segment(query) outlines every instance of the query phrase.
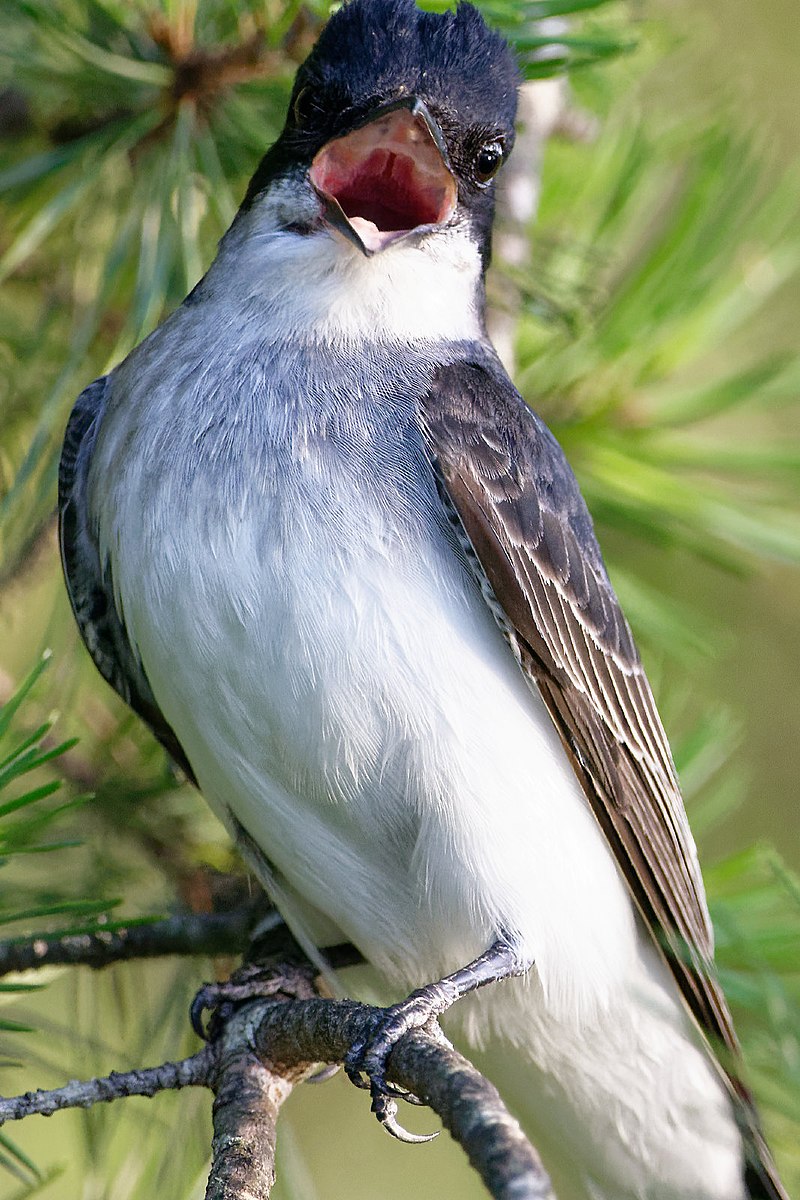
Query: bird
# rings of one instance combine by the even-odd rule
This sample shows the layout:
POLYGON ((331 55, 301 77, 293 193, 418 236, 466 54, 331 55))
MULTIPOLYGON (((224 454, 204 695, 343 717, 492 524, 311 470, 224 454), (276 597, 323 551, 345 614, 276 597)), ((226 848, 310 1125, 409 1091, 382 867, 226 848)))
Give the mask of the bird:
POLYGON ((537 1144, 561 1200, 787 1200, 741 1076, 738 1042, 713 963, 713 935, 697 856, 666 736, 632 634, 611 585, 585 502, 558 441, 515 389, 486 333, 486 287, 497 176, 512 150, 519 68, 507 43, 468 2, 442 14, 419 10, 412 0, 347 0, 330 18, 295 78, 283 131, 264 156, 208 271, 179 307, 119 365, 80 394, 67 424, 59 474, 60 543, 66 583, 79 631, 101 675, 141 717, 210 803, 304 948, 324 961, 325 946, 351 942, 398 1000, 372 1039, 349 1057, 349 1074, 366 1073, 380 1109, 386 1054, 401 1031, 444 1011, 537 1144))

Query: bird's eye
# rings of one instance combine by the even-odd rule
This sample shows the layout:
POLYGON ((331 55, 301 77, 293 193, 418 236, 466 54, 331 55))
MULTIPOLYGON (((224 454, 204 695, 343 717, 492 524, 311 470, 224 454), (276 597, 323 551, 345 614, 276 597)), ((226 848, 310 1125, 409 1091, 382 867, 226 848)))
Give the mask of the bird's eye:
POLYGON ((313 92, 311 87, 305 86, 298 93, 292 107, 292 112, 295 122, 298 127, 303 127, 311 118, 316 107, 313 92))
POLYGON ((487 143, 482 146, 475 159, 475 174, 479 183, 484 184, 489 182, 497 172, 503 161, 504 151, 502 142, 496 140, 487 143))

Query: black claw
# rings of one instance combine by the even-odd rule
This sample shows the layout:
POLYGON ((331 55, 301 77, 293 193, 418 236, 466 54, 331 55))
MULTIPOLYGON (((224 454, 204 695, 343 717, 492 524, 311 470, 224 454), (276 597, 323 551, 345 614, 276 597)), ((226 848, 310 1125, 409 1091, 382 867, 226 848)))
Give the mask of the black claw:
POLYGON ((206 1041, 210 1040, 210 1025, 206 1026, 204 1019, 206 1011, 214 1012, 218 1007, 219 995, 217 984, 205 984, 198 991, 192 1001, 190 1008, 190 1019, 193 1030, 201 1040, 206 1041))
POLYGON ((430 1141, 439 1134, 417 1135, 403 1128, 396 1119, 397 1107, 396 1100, 402 1099, 408 1103, 421 1106, 424 1102, 405 1089, 388 1081, 386 1077, 386 1062, 395 1045, 408 1031, 426 1025, 432 1016, 431 1006, 416 995, 390 1009, 375 1015, 365 1036, 351 1048, 345 1060, 345 1072, 355 1086, 370 1091, 372 1099, 372 1110, 380 1124, 390 1135, 403 1142, 416 1144, 430 1141))
POLYGON ((312 977, 304 966, 298 966, 291 970, 285 962, 278 973, 270 965, 262 966, 257 963, 249 963, 234 972, 228 981, 203 985, 197 993, 190 1006, 191 1025, 199 1037, 206 1041, 213 1041, 237 1006, 252 1000, 269 998, 282 995, 288 998, 306 999, 315 994, 311 983, 312 977), (209 1020, 204 1022, 205 1012, 210 1012, 209 1020))
POLYGON ((372 1098, 372 1109, 382 1126, 398 1140, 410 1142, 425 1142, 438 1135, 414 1135, 403 1129, 395 1119, 397 1108, 394 1098, 401 1098, 412 1104, 422 1103, 419 1099, 386 1081, 386 1063, 393 1048, 409 1030, 423 1028, 432 1023, 462 997, 486 984, 525 973, 532 965, 512 935, 503 931, 488 949, 464 967, 411 993, 406 1000, 374 1016, 365 1037, 351 1049, 345 1062, 346 1074, 357 1087, 365 1088, 367 1079, 372 1098))
POLYGON ((407 1103, 416 1106, 424 1107, 424 1102, 413 1093, 399 1086, 389 1082, 384 1078, 379 1081, 379 1086, 382 1093, 391 1098, 402 1100, 407 1103))
POLYGON ((371 1048, 369 1053, 363 1056, 360 1062, 359 1073, 361 1077, 366 1077, 368 1082, 365 1086, 386 1096, 418 1104, 423 1103, 404 1088, 399 1085, 389 1082, 386 1077, 385 1066, 386 1059, 396 1043, 392 1042, 385 1046, 381 1044, 371 1048))
POLYGON ((387 1096, 407 1102, 414 1102, 409 1100, 410 1093, 405 1089, 397 1085, 391 1083, 383 1077, 378 1080, 381 1091, 387 1096))
POLYGON ((194 997, 191 1003, 190 1010, 190 1020, 194 1033, 202 1040, 206 1040, 206 1032, 203 1021, 203 1016, 206 1006, 201 989, 194 997))
POLYGON ((364 1075, 363 1062, 367 1047, 365 1042, 361 1041, 354 1044, 347 1053, 343 1064, 346 1075, 353 1085, 363 1090, 369 1090, 370 1084, 364 1075))

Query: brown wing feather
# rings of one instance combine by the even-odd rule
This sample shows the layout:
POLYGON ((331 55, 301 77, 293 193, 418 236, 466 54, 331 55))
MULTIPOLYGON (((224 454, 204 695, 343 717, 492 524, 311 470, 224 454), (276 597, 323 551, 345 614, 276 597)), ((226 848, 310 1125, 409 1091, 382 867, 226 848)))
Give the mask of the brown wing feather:
POLYGON ((440 372, 424 405, 424 430, 436 470, 499 604, 512 626, 524 668, 535 678, 591 804, 641 910, 669 962, 687 1002, 705 1033, 734 1053, 738 1048, 729 1011, 714 974, 712 933, 699 866, 667 740, 633 638, 607 576, 587 512, 573 476, 552 436, 505 382, 481 367, 461 365, 440 372))
POLYGON ((698 862, 667 740, 632 635, 607 576, 590 517, 573 475, 555 438, 518 395, 496 363, 459 363, 438 370, 421 408, 422 429, 446 509, 460 529, 481 586, 518 653, 524 670, 536 681, 590 804, 642 913, 702 1031, 722 1055, 720 1063, 729 1080, 746 1149, 745 1185, 752 1200, 788 1200, 761 1132, 758 1114, 738 1076, 739 1048, 727 1003, 718 983, 713 962, 713 936, 698 862))

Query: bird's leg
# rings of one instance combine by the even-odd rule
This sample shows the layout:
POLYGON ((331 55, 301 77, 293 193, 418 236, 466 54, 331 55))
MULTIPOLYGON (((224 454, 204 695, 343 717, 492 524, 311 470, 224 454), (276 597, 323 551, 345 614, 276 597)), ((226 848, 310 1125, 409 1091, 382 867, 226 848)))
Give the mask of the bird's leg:
MULTIPOLYGON (((275 913, 275 919, 261 940, 257 938, 250 946, 255 957, 244 962, 226 981, 204 984, 195 996, 190 1009, 191 1022, 197 1036, 213 1042, 236 1007, 256 999, 266 999, 280 996, 291 999, 309 999, 319 995, 319 972, 316 966, 306 961, 287 928, 275 913), (264 959, 258 956, 259 946, 264 959)), ((318 952, 331 971, 362 963, 364 959, 354 946, 344 943, 318 952)))
POLYGON ((386 1063, 393 1048, 404 1035, 411 1030, 423 1027, 440 1016, 462 997, 489 983, 525 974, 532 965, 532 960, 523 955, 511 937, 503 935, 472 962, 439 980, 415 990, 404 1000, 378 1013, 368 1035, 352 1047, 345 1061, 345 1069, 351 1081, 360 1087, 368 1087, 372 1097, 372 1109, 380 1123, 394 1136, 403 1141, 428 1141, 433 1135, 421 1136, 408 1133, 395 1121, 396 1105, 391 1097, 398 1096, 413 1103, 420 1103, 416 1098, 389 1083, 386 1078, 386 1063))
POLYGON ((190 1010, 191 1023, 196 1034, 206 1041, 215 1041, 226 1022, 238 1006, 259 999, 275 998, 281 996, 290 999, 308 999, 317 995, 314 985, 315 970, 312 966, 302 961, 290 962, 285 960, 278 963, 247 962, 236 970, 227 981, 204 984, 194 997, 190 1010), (208 1011, 210 1015, 206 1022, 205 1015, 208 1011))

